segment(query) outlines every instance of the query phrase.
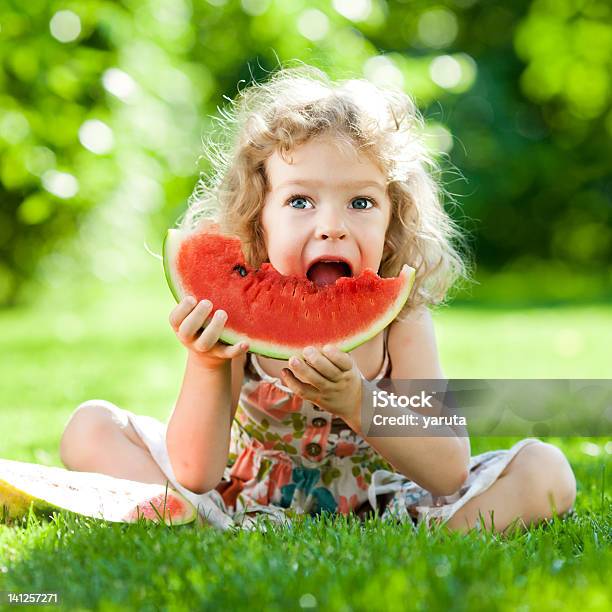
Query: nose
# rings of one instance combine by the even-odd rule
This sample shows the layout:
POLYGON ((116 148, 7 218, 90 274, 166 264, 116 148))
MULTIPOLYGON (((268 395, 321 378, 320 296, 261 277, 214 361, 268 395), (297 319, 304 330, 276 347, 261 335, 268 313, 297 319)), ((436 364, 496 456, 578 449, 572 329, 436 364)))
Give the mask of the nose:
POLYGON ((340 240, 345 238, 346 234, 345 230, 339 229, 329 229, 324 231, 320 232, 319 237, 324 240, 329 239, 335 239, 340 240))
POLYGON ((332 213, 328 213, 321 219, 316 231, 317 238, 324 240, 330 239, 341 240, 347 236, 347 231, 340 215, 332 213))

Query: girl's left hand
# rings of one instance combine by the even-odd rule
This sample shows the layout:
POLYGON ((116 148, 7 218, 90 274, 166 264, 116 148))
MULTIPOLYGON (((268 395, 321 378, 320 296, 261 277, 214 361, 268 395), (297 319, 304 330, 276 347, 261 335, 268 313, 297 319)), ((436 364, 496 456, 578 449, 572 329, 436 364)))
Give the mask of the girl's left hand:
POLYGON ((311 402, 320 408, 344 419, 354 420, 357 414, 361 410, 362 388, 362 378, 360 372, 351 356, 335 347, 327 344, 322 350, 307 346, 303 351, 304 359, 293 357, 289 360, 289 369, 284 368, 281 375, 284 384, 300 397, 311 402))

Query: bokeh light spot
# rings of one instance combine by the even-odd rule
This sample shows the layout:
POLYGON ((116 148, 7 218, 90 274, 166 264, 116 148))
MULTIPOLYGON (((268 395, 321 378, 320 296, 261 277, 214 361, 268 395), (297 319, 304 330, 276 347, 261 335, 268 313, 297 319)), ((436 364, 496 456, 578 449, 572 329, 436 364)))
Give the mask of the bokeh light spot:
POLYGON ((79 187, 76 177, 69 173, 52 170, 47 170, 42 176, 42 183, 45 190, 54 195, 63 199, 68 199, 73 197, 78 193, 79 187))
POLYGON ((336 11, 343 16, 352 21, 363 21, 367 19, 371 13, 372 7, 371 0, 333 0, 333 6, 336 11))
POLYGON ((243 9, 246 14, 253 16, 258 16, 264 14, 268 9, 270 4, 270 0, 241 0, 241 4, 243 9))
POLYGON ((601 448, 596 444, 592 442, 582 442, 581 449, 583 453, 593 457, 601 455, 601 448))
POLYGON ((50 31, 53 37, 57 39, 59 42, 66 43, 76 40, 81 32, 81 20, 73 11, 67 10, 61 10, 54 14, 50 21, 50 31))
POLYGON ((32 174, 38 176, 42 175, 45 171, 55 167, 56 159, 55 153, 47 147, 41 146, 34 147, 27 152, 25 160, 25 165, 28 171, 32 174))
POLYGON ((138 90, 138 86, 132 77, 125 72, 117 68, 110 68, 104 72, 102 79, 103 87, 110 93, 121 100, 125 102, 130 100, 138 90))
POLYGON ((299 602, 299 606, 304 609, 313 608, 317 607, 317 600, 314 595, 310 593, 306 593, 300 596, 299 602))
POLYGON ((298 30, 302 36, 312 41, 318 41, 323 39, 327 34, 329 30, 329 21, 326 15, 322 12, 316 9, 308 9, 300 14, 297 24, 298 30))
POLYGON ((88 120, 83 123, 79 129, 78 135, 80 143, 88 150, 96 154, 102 155, 108 153, 113 149, 114 143, 114 138, 113 133, 109 126, 99 120, 88 120))
POLYGON ((421 41, 427 46, 434 48, 441 48, 450 45, 456 38, 458 31, 458 23, 455 14, 451 11, 444 8, 435 8, 425 11, 420 17, 418 23, 418 34, 421 41))
POLYGON ((375 56, 367 60, 364 64, 364 74, 366 78, 377 86, 398 89, 402 89, 404 84, 404 79, 402 73, 392 60, 384 56, 375 56))
POLYGON ((4 112, 0 119, 0 137, 10 144, 17 144, 26 138, 30 132, 30 127, 27 118, 21 113, 17 111, 7 111, 9 112, 4 112))
POLYGON ((432 80, 441 87, 446 88, 450 88, 454 87, 460 83, 462 76, 461 64, 456 59, 449 55, 442 55, 434 59, 431 64, 429 70, 432 80))

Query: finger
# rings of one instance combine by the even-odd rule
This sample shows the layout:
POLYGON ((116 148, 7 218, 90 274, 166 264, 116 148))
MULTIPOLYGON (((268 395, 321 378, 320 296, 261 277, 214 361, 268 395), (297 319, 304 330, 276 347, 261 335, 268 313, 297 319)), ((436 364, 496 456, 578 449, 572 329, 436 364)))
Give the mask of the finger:
POLYGON ((325 345, 322 350, 322 353, 335 365, 344 372, 352 370, 353 365, 353 359, 346 353, 332 345, 325 345))
POLYGON ((316 371, 322 375, 326 379, 333 382, 337 382, 342 376, 343 372, 333 363, 319 350, 313 347, 306 347, 303 352, 305 361, 316 371))
POLYGON ((218 341, 224 325, 227 319, 227 313, 222 310, 217 310, 214 314, 211 320, 202 333, 193 344, 194 348, 199 351, 206 351, 211 349, 218 341))
POLYGON ((309 385, 302 382, 298 379, 296 377, 291 370, 284 368, 281 372, 281 376, 284 383, 289 389, 301 397, 307 400, 314 401, 316 398, 318 393, 316 389, 309 385))
POLYGON ((171 310, 169 317, 169 321, 172 328, 177 331, 184 318, 189 314, 196 305, 197 301, 194 296, 186 296, 171 310))
POLYGON ((235 345, 222 346, 224 347, 221 350, 221 356, 228 359, 232 359, 248 351, 248 343, 239 343, 235 345))
POLYGON ((244 353, 248 352, 249 348, 249 343, 247 342, 240 342, 236 344, 227 348, 232 352, 232 356, 236 356, 242 353, 244 353))
POLYGON ((331 382, 320 374, 308 364, 296 357, 291 357, 289 360, 289 366, 291 371, 297 379, 302 382, 307 383, 319 390, 322 390, 331 382))
POLYGON ((205 320, 212 308, 212 304, 207 300, 203 300, 198 303, 180 325, 177 333, 180 339, 184 341, 191 341, 191 340, 199 329, 203 326, 205 320))

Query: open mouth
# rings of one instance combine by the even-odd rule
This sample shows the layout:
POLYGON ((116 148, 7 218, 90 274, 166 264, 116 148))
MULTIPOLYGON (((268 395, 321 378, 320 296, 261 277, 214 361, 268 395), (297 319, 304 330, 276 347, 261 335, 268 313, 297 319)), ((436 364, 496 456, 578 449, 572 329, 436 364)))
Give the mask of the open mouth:
POLYGON ((307 278, 319 286, 323 286, 335 283, 338 278, 345 277, 352 277, 352 272, 350 267, 346 262, 340 261, 319 261, 310 266, 307 272, 307 278))

